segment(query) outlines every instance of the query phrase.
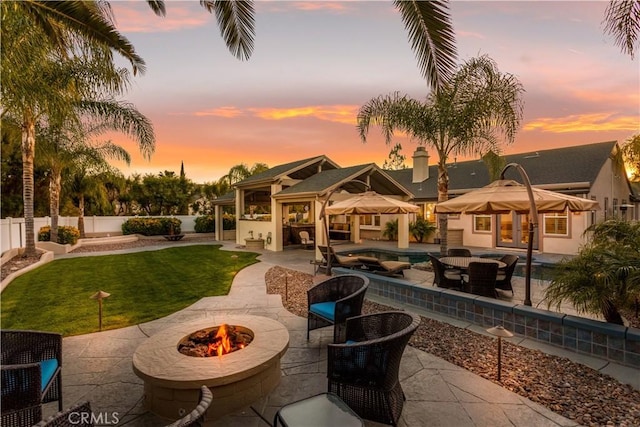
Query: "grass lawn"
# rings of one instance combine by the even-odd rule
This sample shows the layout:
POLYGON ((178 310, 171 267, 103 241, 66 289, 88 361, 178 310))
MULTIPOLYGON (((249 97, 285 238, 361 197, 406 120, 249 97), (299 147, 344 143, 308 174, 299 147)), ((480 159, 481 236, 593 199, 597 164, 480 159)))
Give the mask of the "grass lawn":
POLYGON ((236 272, 247 266, 256 262, 257 253, 220 251, 220 246, 198 245, 118 255, 94 256, 57 260, 40 267, 17 278, 2 292, 0 305, 1 313, 0 318, 3 329, 31 329, 58 332, 66 336, 98 331, 98 301, 89 298, 100 289, 111 294, 103 303, 103 330, 125 327, 160 318, 182 309, 207 296, 227 295, 236 272))

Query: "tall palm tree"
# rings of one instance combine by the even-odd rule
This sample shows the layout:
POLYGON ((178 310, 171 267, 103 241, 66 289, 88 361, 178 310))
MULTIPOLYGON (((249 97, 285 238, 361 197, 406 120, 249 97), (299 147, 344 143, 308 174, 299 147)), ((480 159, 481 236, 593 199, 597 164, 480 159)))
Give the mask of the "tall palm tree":
MULTIPOLYGON (((420 144, 429 145, 438 152, 438 201, 447 201, 449 180, 446 164, 451 155, 481 154, 496 148, 501 136, 509 143, 513 141, 522 118, 523 108, 521 97, 523 87, 514 75, 500 73, 496 63, 486 55, 468 60, 439 91, 431 91, 424 102, 397 93, 373 98, 360 108, 357 119, 357 126, 361 139, 365 143, 371 124, 379 125, 387 143, 391 143, 394 130, 404 131, 420 144)), ((439 215, 438 221, 441 239, 441 253, 447 253, 447 215, 439 215)))

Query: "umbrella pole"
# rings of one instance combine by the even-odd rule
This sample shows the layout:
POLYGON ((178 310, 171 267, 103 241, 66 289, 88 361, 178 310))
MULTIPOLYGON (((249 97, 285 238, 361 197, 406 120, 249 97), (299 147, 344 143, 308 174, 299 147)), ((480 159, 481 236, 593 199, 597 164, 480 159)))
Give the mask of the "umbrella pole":
POLYGON ((529 225, 528 235, 527 254, 526 266, 525 277, 525 292, 524 305, 528 306, 532 306, 531 295, 531 262, 533 245, 534 231, 534 223, 530 218, 529 225))

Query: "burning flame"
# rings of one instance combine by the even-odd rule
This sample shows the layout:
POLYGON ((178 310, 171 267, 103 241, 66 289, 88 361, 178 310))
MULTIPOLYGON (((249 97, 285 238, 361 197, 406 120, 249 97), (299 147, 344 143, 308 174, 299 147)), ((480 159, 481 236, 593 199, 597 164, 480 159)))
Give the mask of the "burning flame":
POLYGON ((208 343, 208 354, 210 355, 217 354, 219 357, 225 354, 230 352, 232 348, 230 339, 227 333, 227 324, 223 324, 219 327, 213 342, 208 343))

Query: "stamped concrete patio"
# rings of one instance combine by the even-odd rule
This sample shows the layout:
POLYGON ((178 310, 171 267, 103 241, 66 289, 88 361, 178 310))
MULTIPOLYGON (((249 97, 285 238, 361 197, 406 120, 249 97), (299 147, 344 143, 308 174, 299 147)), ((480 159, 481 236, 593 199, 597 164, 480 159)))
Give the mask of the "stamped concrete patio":
MULTIPOLYGON (((132 356, 137 347, 158 332, 181 323, 205 320, 226 314, 231 315, 248 314, 269 317, 282 323, 289 331, 290 341, 288 350, 282 359, 282 376, 280 384, 269 395, 238 411, 208 424, 216 426, 262 426, 270 424, 277 410, 285 404, 326 391, 326 344, 332 340, 331 328, 312 332, 310 341, 306 341, 306 319, 294 315, 283 308, 280 296, 266 294, 265 273, 275 265, 311 273, 313 268, 308 264, 313 252, 297 250, 277 253, 265 252, 260 256, 261 262, 248 267, 237 274, 229 296, 204 298, 186 309, 161 319, 122 329, 65 338, 63 360, 63 390, 65 407, 82 400, 89 400, 95 413, 102 418, 104 424, 138 426, 162 426, 170 422, 146 411, 143 407, 143 382, 132 371, 132 356)), ((423 426, 574 426, 578 424, 474 374, 422 351, 407 346, 402 362, 400 377, 407 399, 399 425, 408 427, 423 426)), ((607 365, 601 361, 587 359, 586 363, 597 369, 607 365)), ((57 410, 54 403, 45 406, 45 417, 57 410)), ((226 248, 237 250, 234 244, 225 244, 226 248)), ((375 426, 379 424, 366 421, 366 426, 375 426)))

